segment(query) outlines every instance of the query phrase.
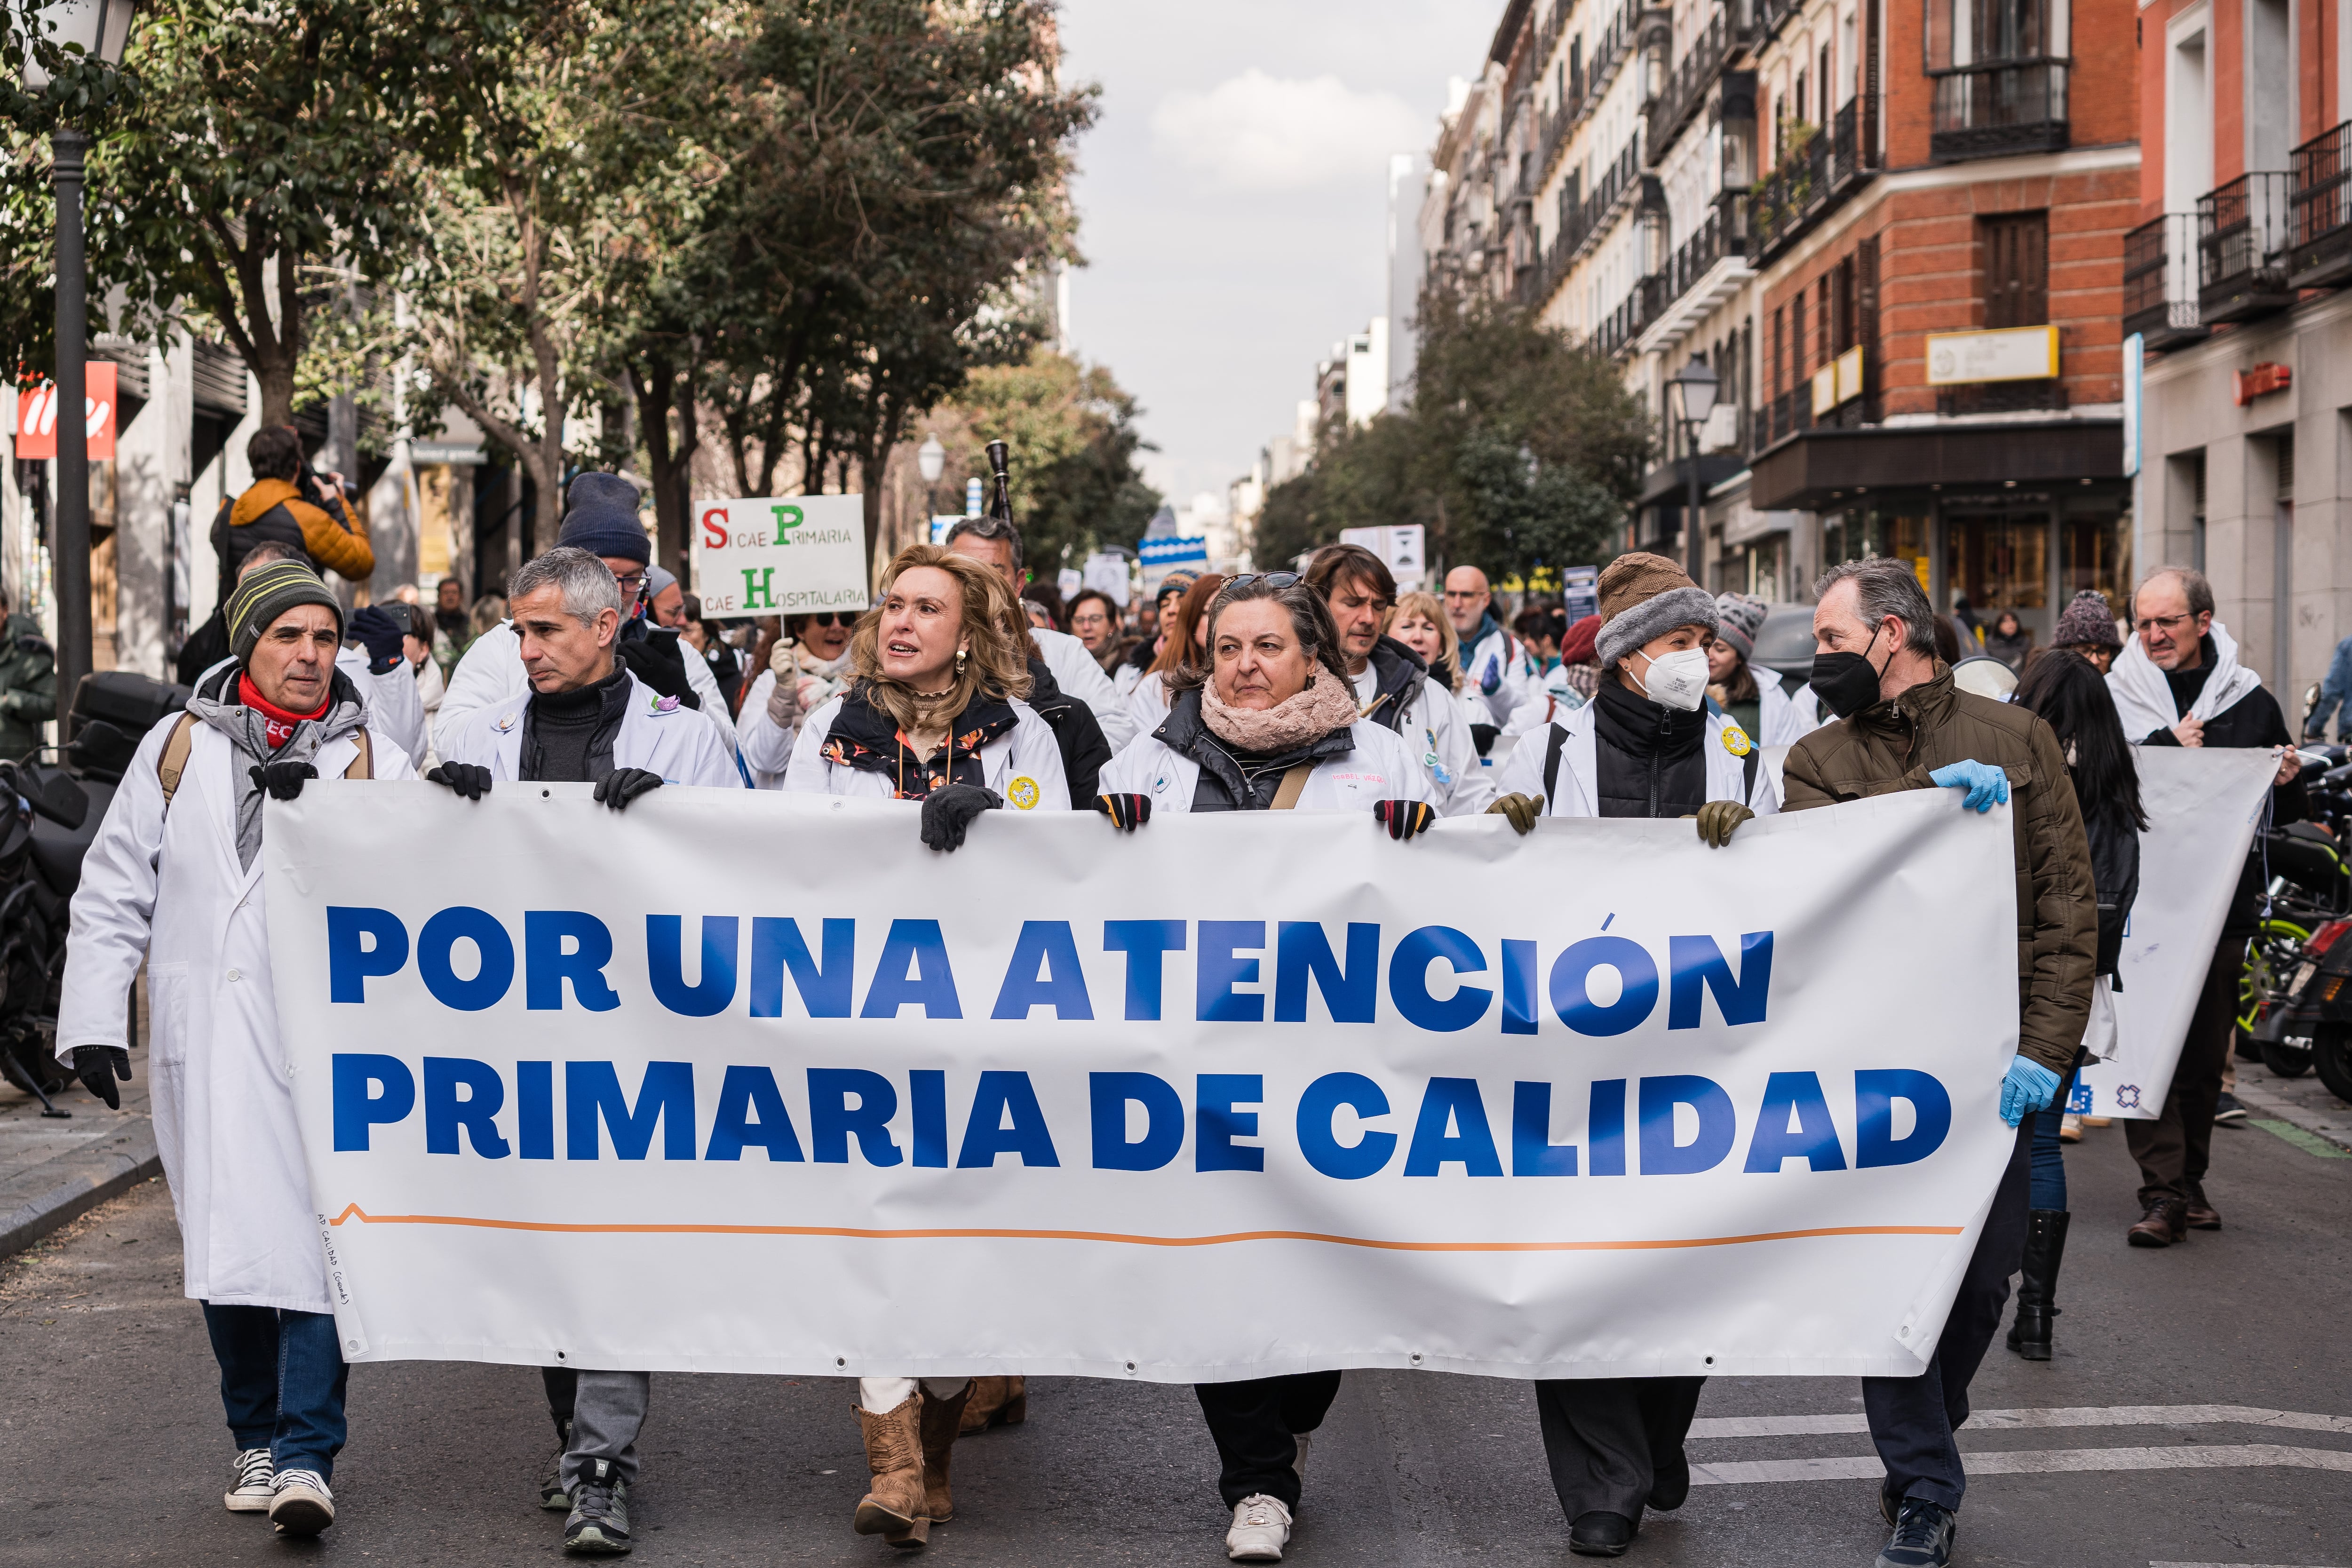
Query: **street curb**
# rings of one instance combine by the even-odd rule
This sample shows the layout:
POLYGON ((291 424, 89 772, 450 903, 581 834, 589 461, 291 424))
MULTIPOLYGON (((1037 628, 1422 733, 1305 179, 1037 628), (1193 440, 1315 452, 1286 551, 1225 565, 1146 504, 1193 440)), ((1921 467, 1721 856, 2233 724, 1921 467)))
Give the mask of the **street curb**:
POLYGON ((80 1215, 163 1172, 151 1121, 142 1116, 126 1144, 110 1144, 105 1152, 75 1151, 33 1169, 24 1179, 36 1187, 37 1194, 0 1215, 0 1259, 14 1255, 80 1215))
POLYGON ((2242 1079, 2234 1092, 2241 1102, 2252 1110, 2263 1112, 2337 1149, 2352 1150, 2336 1132, 2317 1125, 2310 1113, 2295 1104, 2244 1082, 2242 1079))

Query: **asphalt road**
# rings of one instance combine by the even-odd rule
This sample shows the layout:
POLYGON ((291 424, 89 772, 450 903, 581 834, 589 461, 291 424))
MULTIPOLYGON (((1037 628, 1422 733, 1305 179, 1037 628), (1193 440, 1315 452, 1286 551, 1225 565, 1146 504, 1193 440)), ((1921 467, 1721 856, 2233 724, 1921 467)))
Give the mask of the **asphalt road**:
MULTIPOLYGON (((1958 1563, 2106 1568, 2219 1564, 2352 1568, 2352 1376, 2343 1303, 2352 1257, 2352 1158, 2326 1158, 2252 1128, 2220 1131, 2211 1194, 2228 1226, 2166 1252, 2127 1250, 2134 1179, 2118 1129, 2095 1132, 2070 1155, 2076 1227, 2062 1287, 2057 1360, 2030 1366, 1996 1346, 1974 1389, 1979 1421, 1963 1438, 1977 1473, 1959 1524, 1958 1563)), ((230 1450, 198 1309, 180 1297, 178 1239, 163 1185, 151 1182, 0 1268, 0 1564, 543 1563, 558 1557, 559 1518, 533 1508, 533 1482, 551 1444, 531 1370, 450 1364, 362 1365, 352 1377, 352 1440, 334 1478, 341 1520, 317 1543, 277 1542, 262 1519, 226 1514, 218 1501, 230 1450)), ((1291 1563, 1313 1565, 1565 1563, 1567 1530, 1548 1485, 1530 1394, 1514 1383, 1430 1373, 1352 1373, 1315 1447, 1291 1563)), ((930 1560, 966 1564, 1208 1564, 1223 1563, 1213 1451, 1188 1389, 1043 1379, 1032 1385, 1029 1424, 958 1446, 959 1521, 934 1532, 930 1560)), ((902 1563, 909 1560, 848 1529, 864 1471, 845 1382, 667 1374, 657 1380, 635 1511, 646 1564, 902 1563)), ((1698 1487, 1678 1515, 1651 1517, 1629 1564, 1867 1565, 1883 1539, 1855 1384, 1844 1380, 1717 1379, 1707 1387, 1692 1456, 1730 1480, 1698 1487)))

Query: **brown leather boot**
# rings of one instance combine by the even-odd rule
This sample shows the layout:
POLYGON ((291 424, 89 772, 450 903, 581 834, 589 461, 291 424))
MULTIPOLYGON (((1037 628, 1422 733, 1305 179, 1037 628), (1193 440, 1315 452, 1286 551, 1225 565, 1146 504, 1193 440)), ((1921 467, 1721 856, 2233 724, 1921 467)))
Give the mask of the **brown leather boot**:
POLYGON ((2126 1232, 2129 1245, 2138 1247, 2163 1247, 2187 1239, 2186 1205, 2180 1199, 2156 1199, 2147 1204, 2144 1218, 2126 1232))
POLYGON ((881 1534, 889 1545, 911 1549, 924 1545, 930 1521, 926 1511, 924 1470, 920 1425, 921 1394, 919 1391, 886 1415, 877 1415, 856 1408, 869 1462, 872 1488, 857 1505, 853 1526, 857 1534, 881 1534))
POLYGON ((976 1435, 996 1425, 1017 1425, 1025 1420, 1025 1378, 991 1376, 971 1379, 961 1428, 962 1435, 976 1435))
POLYGON ((949 1479, 951 1453, 972 1388, 971 1382, 952 1399, 940 1400, 924 1394, 919 1425, 926 1494, 925 1514, 933 1523, 949 1522, 954 1515, 949 1479))
POLYGON ((2221 1217, 2207 1199, 2198 1180, 2184 1183, 2187 1194, 2185 1205, 2185 1224, 2189 1228, 2212 1230, 2221 1229, 2221 1217))

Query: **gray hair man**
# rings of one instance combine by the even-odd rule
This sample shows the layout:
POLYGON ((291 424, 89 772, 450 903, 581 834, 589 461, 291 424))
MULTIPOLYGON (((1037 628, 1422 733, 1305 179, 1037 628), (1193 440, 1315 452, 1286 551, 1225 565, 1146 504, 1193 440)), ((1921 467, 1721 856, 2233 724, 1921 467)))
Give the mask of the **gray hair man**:
MULTIPOLYGON (((2278 702, 2238 658, 2239 647, 2216 616, 2213 591, 2201 571, 2168 565, 2148 574, 2134 596, 2134 633, 2106 677, 2126 736, 2142 746, 2279 748, 2271 806, 2273 823, 2299 821, 2307 815, 2307 789, 2298 777, 2300 763, 2278 702)), ((2188 1229, 2219 1229, 2222 1221, 2202 1189, 2215 1120, 2246 1114, 2223 1090, 2247 942, 2260 928, 2266 884, 2260 842, 2251 849, 2198 998, 2161 1112, 2156 1120, 2126 1121, 2126 1142, 2141 1168, 2141 1218, 2126 1234, 2133 1247, 2163 1247, 2187 1239, 2188 1229)))
POLYGON ((1527 728, 1514 718, 1529 718, 1538 724, 1548 711, 1540 675, 1532 669, 1517 640, 1493 614, 1491 587, 1485 573, 1475 565, 1457 565, 1448 572, 1444 581, 1444 608, 1456 632, 1462 651, 1462 705, 1473 726, 1482 755, 1499 732, 1527 728))
MULTIPOLYGON (((499 781, 593 783, 595 798, 617 812, 665 783, 740 788, 736 765, 710 717, 642 684, 615 657, 625 597, 608 564, 583 548, 559 546, 522 566, 509 584, 509 610, 529 695, 468 712, 439 739, 445 761, 425 777, 475 801, 499 781)), ((540 1493, 542 1507, 568 1510, 563 1545, 570 1553, 625 1552, 634 1545, 626 1503, 638 1469, 635 1444, 649 1402, 649 1373, 549 1368, 542 1373, 561 1448, 540 1493)))
POLYGON ((2096 904, 2087 837, 2055 733, 2032 711, 1956 689, 1951 670, 1935 653, 1934 613, 1909 563, 1875 556, 1834 566, 1816 583, 1814 690, 1836 719, 1797 741, 1786 758, 1784 810, 1796 811, 1903 790, 1947 787, 1966 790, 1965 805, 1982 811, 2002 802, 2011 805, 2019 963, 2020 1048, 2001 1089, 2000 1115, 2017 1132, 2011 1157, 1927 1370, 1916 1378, 1864 1378, 1863 1394, 1874 1439, 1887 1468, 1881 1508, 1895 1533, 1879 1563, 1937 1568, 1948 1562, 1966 1478, 1951 1429, 1967 1410, 1966 1388, 1998 1327, 2010 1276, 2021 1267, 2027 1225, 2031 1132, 2024 1117, 2052 1101, 2074 1067, 2090 1010, 2096 949, 2096 904))

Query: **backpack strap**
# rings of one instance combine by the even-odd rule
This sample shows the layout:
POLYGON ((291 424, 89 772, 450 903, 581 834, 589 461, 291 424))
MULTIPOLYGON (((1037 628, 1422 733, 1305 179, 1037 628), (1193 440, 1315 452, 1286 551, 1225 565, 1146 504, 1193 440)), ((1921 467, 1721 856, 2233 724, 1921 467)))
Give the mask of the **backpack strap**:
POLYGON ((345 779, 373 780, 372 744, 370 731, 363 726, 356 734, 357 755, 342 775, 345 779))
POLYGON ((164 805, 168 808, 184 774, 192 750, 194 716, 184 710, 179 715, 159 758, 158 772, 164 805))
POLYGON ((1565 727, 1554 721, 1549 728, 1546 757, 1543 772, 1547 803, 1557 805, 1557 781, 1565 743, 1568 737, 1565 727))
POLYGON ((1302 763, 1286 770, 1268 807, 1272 810, 1293 810, 1302 795, 1314 764, 1302 763))

